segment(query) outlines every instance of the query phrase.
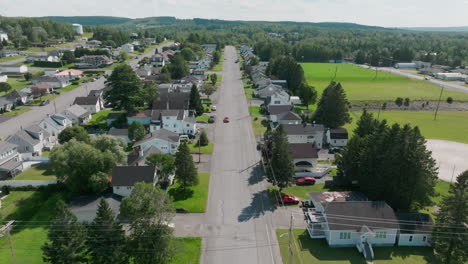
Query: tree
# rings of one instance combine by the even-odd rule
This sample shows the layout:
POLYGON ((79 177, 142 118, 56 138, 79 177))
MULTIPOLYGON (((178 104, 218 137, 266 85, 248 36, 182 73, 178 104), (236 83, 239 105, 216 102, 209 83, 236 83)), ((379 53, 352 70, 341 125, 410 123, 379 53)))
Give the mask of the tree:
POLYGON ((176 250, 172 242, 173 229, 165 223, 153 223, 145 221, 139 221, 139 222, 132 224, 132 235, 133 239, 130 241, 129 250, 134 263, 145 264, 161 264, 170 263, 176 250))
POLYGON ((60 144, 64 144, 72 139, 86 143, 90 141, 90 137, 89 137, 88 133, 83 127, 74 125, 76 126, 66 127, 58 136, 58 140, 60 144))
POLYGON ((146 134, 146 130, 144 126, 139 122, 137 121, 133 121, 135 122, 132 122, 128 129, 128 136, 130 140, 134 142, 143 139, 146 134))
POLYGON ((198 184, 198 176, 197 171, 188 146, 185 142, 180 145, 175 157, 175 167, 176 165, 175 173, 175 177, 179 184, 181 185, 182 189, 186 189, 186 187, 196 185, 198 184))
POLYGON ((365 53, 361 50, 359 50, 356 56, 355 61, 356 64, 364 64, 366 61, 366 57, 365 53))
POLYGON ((292 158, 290 152, 290 147, 288 142, 286 133, 282 125, 280 125, 275 130, 272 135, 272 155, 269 163, 270 169, 268 176, 268 181, 274 185, 278 186, 281 192, 283 188, 288 186, 293 180, 294 172, 294 166, 292 158))
POLYGON ((313 118, 318 124, 322 124, 330 128, 338 128, 351 121, 351 118, 349 114, 349 103, 346 97, 346 95, 340 83, 331 82, 329 86, 323 92, 319 102, 315 113, 313 118))
POLYGON ((211 95, 216 91, 216 87, 214 85, 208 84, 204 84, 202 87, 202 93, 206 95, 209 99, 211 95))
POLYGON ((178 53, 172 57, 171 62, 167 67, 171 75, 172 80, 173 79, 180 79, 188 75, 190 70, 187 61, 185 61, 182 55, 178 53))
POLYGON ((190 61, 195 60, 196 57, 195 54, 192 49, 188 48, 183 48, 180 53, 181 53, 183 57, 186 61, 190 61))
POLYGON ((466 235, 468 232, 468 227, 465 225, 468 221, 468 171, 465 171, 458 176, 456 182, 452 185, 450 187, 448 196, 444 197, 440 205, 440 209, 436 214, 436 223, 433 229, 432 243, 437 254, 445 264, 460 264, 468 262, 468 254, 466 250, 468 247, 468 243, 466 239, 466 235))
POLYGON ((5 47, 7 47, 9 44, 7 40, 5 39, 2 40, 2 45, 5 47))
POLYGON ((202 130, 201 135, 200 133, 199 144, 201 146, 207 146, 209 144, 209 140, 207 135, 205 131, 206 130, 202 130))
POLYGON ((100 135, 102 136, 93 137, 90 144, 95 148, 100 151, 105 155, 109 155, 110 159, 109 162, 112 167, 118 164, 126 164, 127 160, 126 145, 122 140, 106 135, 100 135))
POLYGON ((446 101, 447 101, 448 104, 452 104, 453 102, 453 98, 452 97, 448 97, 446 101))
POLYGON ((301 99, 302 103, 306 105, 307 109, 309 109, 309 105, 312 104, 316 103, 317 93, 314 87, 311 86, 304 82, 303 82, 300 87, 299 90, 299 96, 301 99))
POLYGON ((251 57, 249 65, 251 66, 255 66, 259 64, 259 60, 258 57, 254 56, 252 57, 251 57))
POLYGON ((99 264, 124 264, 129 263, 129 259, 126 241, 125 233, 122 226, 119 221, 115 219, 115 216, 105 199, 101 198, 96 216, 87 229, 87 240, 88 254, 90 257, 90 263, 99 264))
POLYGON ((65 52, 64 50, 61 60, 64 61, 69 64, 69 63, 73 63, 76 62, 76 58, 73 52, 69 50, 66 50, 65 52))
POLYGON ((211 74, 210 77, 211 84, 214 86, 217 82, 218 78, 218 75, 216 74, 211 74))
POLYGON ((160 96, 159 91, 157 86, 154 82, 149 81, 145 82, 144 81, 141 91, 141 101, 147 106, 145 107, 151 108, 153 102, 158 100, 160 96))
POLYGON ((83 263, 87 261, 86 252, 86 248, 85 244, 86 240, 86 231, 83 225, 78 222, 76 217, 69 211, 66 204, 61 200, 59 200, 56 205, 56 215, 47 233, 48 241, 42 246, 43 256, 43 261, 55 264, 74 264, 83 263))
POLYGON ((108 78, 106 84, 113 88, 105 93, 104 96, 105 101, 108 102, 111 107, 117 110, 122 110, 133 111, 137 105, 141 102, 140 91, 141 83, 138 77, 133 70, 128 64, 123 64, 115 68, 112 73, 108 78))
POLYGON ((405 98, 404 100, 404 104, 407 108, 410 104, 410 99, 409 98, 405 98))
POLYGON ((169 176, 173 174, 174 172, 175 167, 174 162, 174 158, 172 155, 159 153, 151 153, 146 159, 146 164, 150 165, 151 166, 155 166, 158 170, 158 174, 161 175, 161 181, 164 185, 169 184, 169 176))
POLYGON ((24 78, 26 81, 30 81, 32 79, 33 75, 33 74, 29 72, 25 72, 27 73, 24 73, 24 78))
POLYGON ((10 84, 5 82, 1 82, 0 85, 0 92, 5 92, 5 93, 12 89, 11 85, 10 84))
POLYGON ((378 120, 376 120, 373 116, 373 114, 364 109, 362 114, 361 114, 360 118, 357 122, 357 125, 354 131, 354 135, 361 137, 364 137, 371 134, 372 133, 376 130, 379 124, 378 120))
POLYGON ((402 97, 397 97, 396 101, 395 99, 395 104, 399 107, 401 107, 403 105, 403 101, 404 101, 402 97))
POLYGON ((218 64, 219 63, 221 58, 221 54, 220 51, 214 50, 216 51, 213 51, 212 55, 212 59, 215 64, 218 64))
POLYGON ((191 88, 189 102, 189 109, 194 109, 197 115, 201 115, 203 112, 203 107, 199 93, 197 86, 194 83, 191 88))
POLYGON ((116 58, 118 61, 122 63, 129 59, 130 57, 126 51, 121 51, 119 55, 116 58))

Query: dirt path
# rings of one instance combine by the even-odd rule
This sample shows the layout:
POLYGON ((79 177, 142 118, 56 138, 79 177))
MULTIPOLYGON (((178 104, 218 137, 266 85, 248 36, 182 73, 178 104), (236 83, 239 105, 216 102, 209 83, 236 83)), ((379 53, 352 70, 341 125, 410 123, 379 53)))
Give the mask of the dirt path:
POLYGON ((465 144, 451 141, 428 139, 427 144, 428 149, 432 151, 433 157, 436 161, 439 168, 439 178, 446 181, 451 181, 453 176, 453 181, 455 181, 457 176, 463 172, 463 171, 468 170, 468 144, 465 144))

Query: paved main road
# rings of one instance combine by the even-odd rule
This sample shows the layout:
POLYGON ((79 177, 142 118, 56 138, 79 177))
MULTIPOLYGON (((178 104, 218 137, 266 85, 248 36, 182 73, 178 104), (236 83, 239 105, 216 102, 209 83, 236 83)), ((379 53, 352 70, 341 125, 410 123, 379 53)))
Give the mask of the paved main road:
POLYGON ((242 86, 239 65, 235 63, 237 55, 234 47, 228 46, 225 50, 225 58, 222 84, 218 103, 217 118, 214 140, 215 146, 212 161, 210 187, 206 213, 204 221, 206 228, 203 233, 202 263, 213 264, 226 264, 281 263, 281 260, 272 221, 272 205, 267 196, 266 185, 262 171, 257 165, 260 160, 260 154, 256 150, 256 144, 247 107, 247 103, 242 86), (225 124, 221 121, 226 116, 231 118, 231 123, 225 124))
MULTIPOLYGON (((49 105, 33 107, 31 111, 25 113, 0 123, 0 138, 4 138, 15 133, 21 129, 40 122, 43 119, 49 114, 59 113, 71 105, 72 105, 76 97, 83 96, 87 96, 90 90, 100 90, 104 88, 105 78, 101 78, 94 82, 89 82, 69 92, 64 92, 58 97, 51 101, 49 105)), ((140 56, 138 58, 128 62, 134 69, 141 57, 154 55, 155 48, 149 52, 140 56)), ((159 48, 166 46, 170 46, 174 43, 172 42, 159 46, 159 48)), ((110 73, 111 71, 106 72, 110 73)))

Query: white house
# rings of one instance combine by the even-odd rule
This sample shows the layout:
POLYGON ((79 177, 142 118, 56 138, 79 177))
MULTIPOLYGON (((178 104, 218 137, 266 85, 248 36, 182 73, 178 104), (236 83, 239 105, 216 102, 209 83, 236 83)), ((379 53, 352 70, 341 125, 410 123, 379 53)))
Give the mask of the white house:
POLYGON ((16 103, 20 104, 24 104, 30 101, 32 101, 32 95, 28 94, 18 90, 15 90, 5 95, 5 98, 16 103))
POLYGON ((283 126, 287 135, 288 141, 290 143, 311 143, 315 144, 316 148, 321 149, 324 140, 324 136, 325 130, 323 125, 317 124, 298 124, 300 125, 285 124, 283 126))
POLYGON ((436 73, 435 76, 436 78, 449 81, 463 81, 467 80, 468 76, 468 75, 467 75, 460 73, 436 73))
POLYGON ((281 86, 271 84, 261 89, 256 89, 254 92, 255 95, 260 98, 265 99, 274 94, 281 91, 285 91, 281 88, 281 86))
POLYGON ((8 34, 2 31, 0 31, 0 41, 7 40, 8 42, 8 34))
POLYGON ((61 78, 54 76, 39 76, 32 79, 32 84, 48 84, 52 86, 52 88, 56 89, 63 88, 71 84, 68 78, 61 78))
POLYGON ((0 99, 0 109, 3 109, 5 111, 11 111, 12 108, 15 102, 6 98, 7 97, 1 96, 0 99))
POLYGON ((60 58, 58 56, 40 55, 36 55, 34 56, 30 56, 26 57, 26 61, 29 62, 60 62, 60 58))
POLYGON ((155 67, 164 67, 166 62, 163 55, 159 54, 156 54, 152 56, 150 60, 151 64, 155 67))
POLYGON ((39 125, 39 126, 50 134, 53 139, 57 138, 61 131, 62 131, 67 127, 72 126, 72 122, 63 115, 59 114, 55 114, 50 116, 49 116, 41 121, 39 125))
POLYGON ((342 128, 338 128, 334 129, 331 129, 327 130, 326 134, 327 142, 330 146, 331 149, 340 148, 342 148, 347 145, 348 139, 348 133, 346 129, 342 128))
POLYGON ((63 115, 71 121, 73 125, 81 125, 90 121, 91 119, 91 113, 79 105, 75 104, 65 109, 61 114, 63 115))
POLYGON ((155 131, 148 134, 141 140, 137 142, 133 145, 134 150, 138 151, 142 150, 144 151, 148 149, 153 146, 157 148, 161 153, 168 154, 175 154, 180 144, 179 135, 171 131, 164 129, 159 130, 155 131))
POLYGON ((112 175, 112 183, 113 193, 121 196, 126 197, 130 195, 134 187, 135 183, 142 182, 151 184, 156 185, 158 181, 157 172, 156 167, 152 166, 117 166, 113 168, 112 175))
POLYGON ((196 119, 192 116, 190 116, 188 110, 153 110, 152 115, 150 127, 150 132, 156 131, 162 128, 178 134, 195 135, 197 130, 196 119))
POLYGON ((130 53, 134 52, 134 45, 128 43, 121 46, 121 48, 122 50, 127 52, 130 53))
POLYGON ((7 82, 8 80, 8 76, 6 75, 0 75, 0 83, 3 82, 7 82))
POLYGON ((49 133, 37 125, 33 125, 19 131, 13 135, 11 135, 5 140, 8 142, 17 145, 18 152, 23 153, 30 153, 35 156, 41 154, 44 148, 51 148, 55 145, 56 141, 52 138, 51 138, 49 133))
POLYGON ((279 90, 268 96, 265 102, 265 104, 269 106, 272 105, 289 105, 291 104, 289 95, 286 91, 282 90, 279 90))
POLYGON ((92 96, 89 96, 85 97, 76 97, 74 102, 73 104, 79 105, 87 111, 92 114, 96 113, 104 109, 104 106, 101 97, 92 96))
POLYGON ((28 67, 25 65, 0 65, 0 72, 7 73, 24 73, 28 71, 28 67))
POLYGON ((412 68, 416 69, 417 68, 417 64, 415 63, 396 63, 394 66, 395 68, 400 69, 407 69, 412 68))
POLYGON ((4 141, 0 141, 0 181, 10 177, 14 177, 21 172, 23 168, 20 156, 17 150, 17 145, 4 141))

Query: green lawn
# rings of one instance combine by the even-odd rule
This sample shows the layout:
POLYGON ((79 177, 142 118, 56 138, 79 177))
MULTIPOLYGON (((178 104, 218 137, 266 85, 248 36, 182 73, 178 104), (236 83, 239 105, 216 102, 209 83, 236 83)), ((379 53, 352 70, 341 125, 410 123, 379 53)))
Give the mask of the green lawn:
POLYGON ((38 165, 34 165, 30 168, 22 172, 21 174, 11 180, 56 180, 56 177, 51 169, 49 164, 36 164, 38 165))
POLYGON ((213 149, 214 145, 211 143, 210 142, 207 146, 203 146, 200 148, 195 144, 197 143, 196 141, 192 143, 190 141, 188 145, 191 153, 198 153, 199 151, 203 154, 211 154, 213 153, 213 149))
POLYGON ((13 56, 9 57, 4 57, 0 58, 0 63, 3 63, 18 59, 25 57, 23 56, 13 56))
POLYGON ((19 78, 9 77, 7 81, 7 82, 12 88, 13 89, 7 92, 0 92, 0 96, 2 96, 14 90, 19 90, 31 84, 32 83, 27 81, 23 78, 19 78))
MULTIPOLYGON (((298 197, 302 200, 306 200, 310 199, 308 193, 313 192, 323 192, 330 191, 330 189, 325 187, 325 184, 314 184, 316 185, 312 185, 300 186, 294 185, 287 187, 282 190, 282 195, 286 194, 291 195, 298 197)), ((269 193, 272 194, 270 198, 271 198, 275 200, 277 199, 278 192, 278 188, 273 186, 271 186, 267 189, 269 189, 269 193)))
POLYGON ((251 100, 254 99, 253 94, 251 91, 247 91, 245 92, 246 98, 247 100, 251 100))
POLYGON ((40 105, 42 101, 47 100, 52 100, 58 97, 60 95, 54 94, 50 94, 43 96, 39 98, 34 99, 33 101, 27 103, 26 105, 33 106, 38 106, 40 105))
MULTIPOLYGON (((403 76, 382 72, 378 72, 350 64, 311 63, 302 63, 306 79, 308 83, 315 87, 320 95, 332 79, 333 80, 340 82, 345 90, 350 101, 393 101, 398 97, 409 98, 412 100, 438 100, 441 88, 427 81, 411 79, 403 76)), ((468 101, 468 94, 448 90, 444 90, 443 98, 452 97, 457 101, 468 101)))
MULTIPOLYGON (((449 191, 450 183, 445 181, 439 180, 438 180, 436 184, 435 189, 438 195, 434 197, 431 198, 432 201, 436 206, 439 205, 443 198, 443 197, 448 195, 449 191)), ((428 206, 420 210, 421 213, 425 213, 430 214, 433 220, 435 219, 433 208, 433 206, 428 206)))
POLYGON ((107 124, 106 120, 108 115, 111 113, 122 113, 125 111, 109 110, 103 110, 95 114, 93 114, 91 120, 85 125, 93 125, 98 126, 107 125, 107 124))
POLYGON ((223 69, 224 57, 224 53, 222 53, 222 55, 218 64, 217 64, 213 67, 209 70, 214 71, 222 71, 223 69))
MULTIPOLYGON (((289 263, 340 264, 367 264, 364 258, 355 247, 345 248, 330 248, 324 239, 311 239, 307 231, 303 229, 293 229, 293 245, 292 243, 293 259, 289 263)), ((374 264, 442 264, 436 260, 431 247, 374 247, 374 251, 375 257, 373 261, 374 264)), ((279 245, 283 263, 288 263, 289 255, 288 245, 289 243, 288 230, 284 229, 277 229, 276 233, 279 245)))
POLYGON ((20 107, 16 107, 18 108, 14 108, 16 109, 9 112, 4 113, 3 115, 6 116, 16 116, 22 114, 31 110, 30 108, 20 107))
POLYGON ((173 245, 175 249, 175 255, 173 259, 169 264, 187 264, 185 263, 197 264, 199 263, 201 254, 201 247, 202 239, 197 237, 177 237, 173 239, 173 245))
POLYGON ((252 116, 262 116, 264 115, 260 113, 260 108, 261 110, 260 106, 250 106, 248 107, 249 113, 252 116))
POLYGON ((266 120, 258 119, 256 120, 251 120, 254 134, 254 136, 263 136, 263 135, 265 132, 267 127, 266 127, 268 122, 266 120))
MULTIPOLYGON (((439 111, 436 122, 434 119, 434 111, 381 111, 380 115, 380 119, 386 119, 390 124, 397 123, 404 124, 409 123, 413 126, 418 126, 421 131, 422 135, 428 139, 437 139, 453 141, 464 143, 468 143, 468 111, 439 111)), ((353 120, 351 124, 344 125, 351 134, 356 125, 360 112, 353 112, 351 115, 353 120)), ((377 112, 374 112, 374 116, 377 117, 377 112)))
POLYGON ((205 114, 203 114, 201 115, 196 117, 196 120, 199 121, 203 121, 208 122, 208 120, 210 116, 205 114))
POLYGON ((210 173, 199 173, 199 184, 195 186, 188 187, 185 191, 181 189, 179 184, 177 182, 169 188, 168 194, 169 193, 173 199, 173 203, 174 207, 179 208, 183 208, 187 210, 191 213, 201 213, 205 212, 207 197, 208 197, 209 181, 210 173))

